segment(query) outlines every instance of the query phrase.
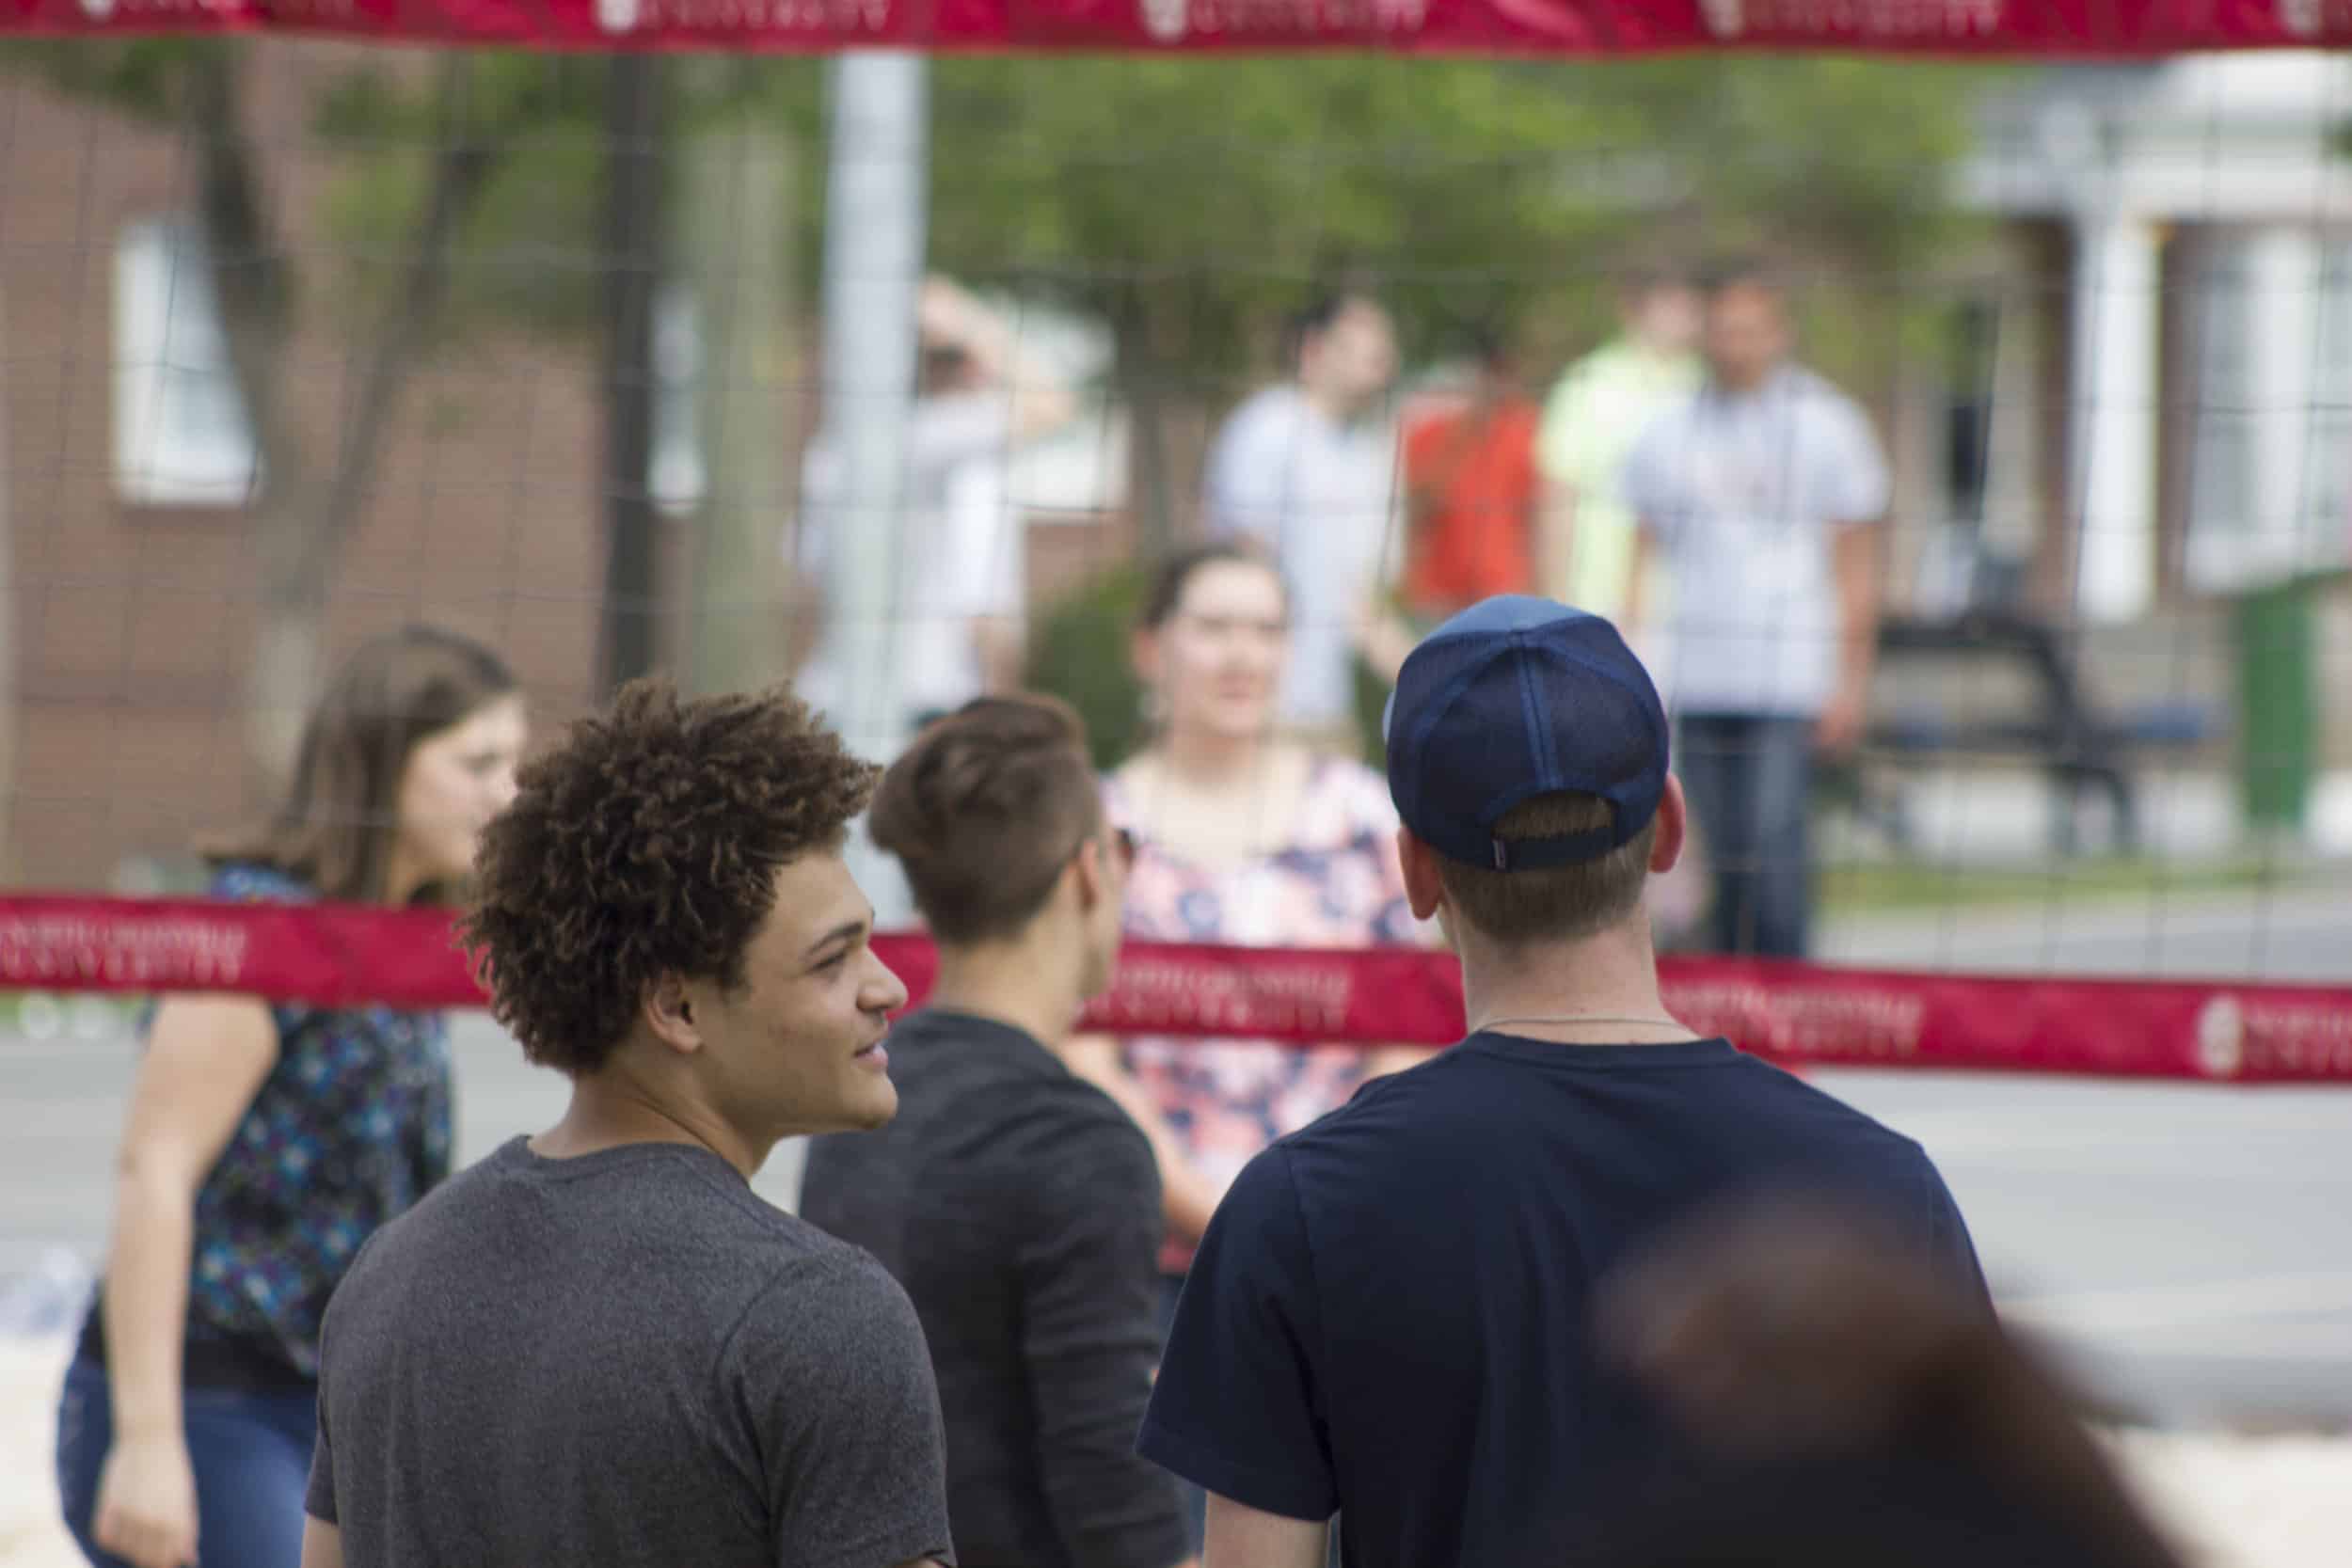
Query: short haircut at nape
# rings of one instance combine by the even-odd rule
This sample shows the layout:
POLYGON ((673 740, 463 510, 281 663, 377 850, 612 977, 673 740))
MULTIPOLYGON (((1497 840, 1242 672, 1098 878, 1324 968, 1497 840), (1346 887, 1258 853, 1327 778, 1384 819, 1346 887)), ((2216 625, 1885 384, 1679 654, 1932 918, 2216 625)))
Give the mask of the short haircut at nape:
POLYGON ((1082 720, 1068 704, 1047 695, 1019 694, 979 698, 928 725, 882 778, 869 820, 872 840, 901 862, 914 901, 936 941, 966 946, 1017 936, 1047 904, 1063 868, 1105 821, 1082 720))
MULTIPOLYGON (((1658 827, 1654 816, 1628 841, 1587 861, 1554 867, 1503 870, 1438 856, 1438 877, 1454 909, 1484 937, 1508 946, 1578 940, 1609 928, 1630 917, 1641 905, 1658 827)), ((1606 828, 1613 816, 1609 801, 1581 792, 1554 792, 1522 801, 1497 820, 1494 836, 1504 844, 1543 841, 1606 828)))

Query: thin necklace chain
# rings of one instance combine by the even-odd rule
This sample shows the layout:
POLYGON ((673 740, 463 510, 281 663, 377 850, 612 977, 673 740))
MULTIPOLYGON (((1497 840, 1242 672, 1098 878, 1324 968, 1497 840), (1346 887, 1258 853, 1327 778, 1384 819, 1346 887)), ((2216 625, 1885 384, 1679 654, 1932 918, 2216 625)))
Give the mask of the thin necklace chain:
POLYGON ((1687 1026, 1677 1020, 1667 1017, 1620 1015, 1569 1014, 1515 1016, 1483 1021, 1471 1032, 1476 1033, 1499 1031, 1509 1025, 1555 1025, 1583 1023, 1602 1023, 1669 1028, 1689 1032, 1687 1026))

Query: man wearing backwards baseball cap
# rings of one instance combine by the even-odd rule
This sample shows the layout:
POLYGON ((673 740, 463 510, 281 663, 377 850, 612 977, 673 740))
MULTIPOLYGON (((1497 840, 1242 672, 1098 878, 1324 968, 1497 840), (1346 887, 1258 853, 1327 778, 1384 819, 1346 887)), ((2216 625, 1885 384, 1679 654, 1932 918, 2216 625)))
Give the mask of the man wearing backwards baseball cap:
POLYGON ((1406 883, 1416 917, 1440 921, 1462 964, 1470 1036, 1428 1063, 1369 1085, 1342 1109, 1274 1145, 1247 1167, 1221 1203, 1194 1260, 1138 1443, 1145 1454, 1209 1491, 1207 1568, 1319 1568, 1334 1513, 1350 1568, 1562 1568, 1611 1512, 1684 1473, 1691 1459, 1648 1397, 1597 1357, 1587 1307, 1600 1275, 1708 1199, 1781 1183, 1863 1199, 1979 1302, 1985 1289, 1964 1225, 1940 1177, 1918 1146, 1722 1039, 1697 1039, 1662 1006, 1642 898, 1645 878, 1673 866, 1685 840, 1686 806, 1668 767, 1666 721, 1651 680, 1610 623, 1538 598, 1491 597, 1442 625, 1405 662, 1387 717, 1388 767, 1406 883))

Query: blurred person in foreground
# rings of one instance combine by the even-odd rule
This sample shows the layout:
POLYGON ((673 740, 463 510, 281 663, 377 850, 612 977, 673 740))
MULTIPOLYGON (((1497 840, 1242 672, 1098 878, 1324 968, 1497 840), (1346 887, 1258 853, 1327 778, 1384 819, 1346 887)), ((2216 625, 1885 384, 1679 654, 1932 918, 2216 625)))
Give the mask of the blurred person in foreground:
POLYGON ((1899 1244, 1984 1308, 1984 1288, 1964 1223, 1920 1147, 1720 1038, 1697 1038, 1661 1005, 1642 890, 1681 849, 1686 806, 1669 769, 1666 718, 1644 669, 1610 624, 1537 598, 1498 598, 1447 621, 1406 661, 1389 716, 1389 784, 1402 819, 1398 848, 1413 912, 1438 920, 1460 958, 1470 1035, 1458 1046, 1381 1081, 1252 1160, 1222 1200, 1194 1259, 1139 1441, 1144 1452, 1210 1491, 1206 1560, 1216 1568, 1314 1568, 1336 1512, 1344 1560, 1359 1568, 1555 1562, 1682 1458, 1656 1403, 1597 1356, 1591 1320, 1596 1286, 1615 1263, 1697 1206, 1729 1192, 1804 1186, 1883 1204, 1899 1244))
MULTIPOLYGON (((440 1014, 379 1007, 327 1008, 227 994, 167 996, 150 1016, 119 1156, 114 1231, 103 1281, 66 1378, 57 1435, 57 1476, 68 1528, 93 1564, 167 1568, 202 1561, 249 1568, 293 1568, 300 1554, 303 1485, 313 1438, 320 1321, 337 1283, 369 1237, 448 1176, 452 1153, 451 1064, 440 1014)), ((509 669, 485 646, 421 626, 369 641, 350 656, 308 718, 288 798, 264 832, 210 851, 209 897, 240 902, 345 901, 396 907, 444 902, 467 876, 482 829, 511 797, 528 721, 509 669)))
POLYGON ((1054 698, 984 698, 930 725, 883 776, 869 819, 875 843, 899 859, 939 954, 939 974, 923 1008, 898 1022, 891 1037, 900 1112, 882 1132, 820 1138, 811 1146, 799 1211, 808 1221, 875 1254, 910 1291, 930 1344, 946 1419, 950 1521, 961 1568, 1168 1568, 1191 1555, 1173 1479, 1132 1450, 1158 1350, 1155 1311, 1162 1202, 1150 1145, 1118 1106, 1057 1058, 1085 1002, 1106 987, 1120 944, 1122 895, 1134 843, 1106 817, 1077 715, 1054 698))
POLYGON ((927 1348, 907 1296, 873 1258, 763 1202, 749 1180, 784 1136, 883 1125, 898 1108, 882 1037, 907 992, 870 947, 871 911, 839 851, 877 777, 785 690, 682 702, 666 682, 638 681, 521 772, 517 799, 485 832, 474 899, 459 931, 525 1056, 570 1078, 570 1103, 551 1129, 511 1140, 378 1235, 338 1290, 326 1322, 303 1568, 423 1568, 453 1563, 637 1565, 793 1563, 869 1568, 949 1560, 940 1417, 927 1348))
POLYGON ((1535 464, 1536 405, 1524 392, 1509 345, 1497 330, 1478 326, 1462 334, 1470 363, 1467 386, 1434 409, 1407 421, 1401 446, 1406 511, 1404 572, 1392 599, 1399 612, 1377 620, 1367 653, 1386 694, 1415 641, 1438 622, 1487 596, 1531 592, 1538 484, 1535 464))
MULTIPOLYGON (((1379 775, 1359 762, 1320 752, 1275 735, 1275 698, 1290 648, 1290 603, 1281 577, 1251 546, 1229 540, 1192 546, 1163 562, 1147 593, 1134 650, 1155 724, 1150 742, 1104 781, 1110 820, 1136 832, 1137 855, 1125 890, 1125 935, 1146 941, 1306 947, 1348 947, 1421 942, 1395 854, 1396 816, 1379 775)), ((1422 1058, 1420 1050, 1299 1047, 1263 1039, 1081 1037, 1064 1053, 1073 1068, 1104 1088, 1142 1127, 1156 1153, 1168 1233, 1161 1254, 1163 1323, 1172 1310, 1195 1247, 1225 1186, 1265 1145, 1344 1102, 1368 1077, 1422 1058)), ((1205 1500, 1195 1488, 1186 1498, 1196 1529, 1205 1500)))
POLYGON ((1642 523, 1635 578, 1653 550, 1664 553, 1675 585, 1673 608, 1654 634, 1669 650, 1683 775, 1715 871, 1710 943, 1719 952, 1797 958, 1807 957, 1814 893, 1808 826, 1815 753, 1847 753, 1863 736, 1881 606, 1880 553, 1891 486, 1885 460, 1864 410, 1824 379, 1789 360, 1794 338, 1781 282, 1758 263, 1741 261, 1718 269, 1705 283, 1705 387, 1648 426, 1627 462, 1626 491, 1642 523))
POLYGON ((1290 378, 1256 392, 1232 412, 1213 443, 1206 464, 1201 506, 1212 537, 1254 540, 1266 549, 1295 595, 1289 619, 1294 648, 1280 695, 1282 721, 1299 737, 1351 755, 1360 754, 1357 698, 1380 617, 1383 557, 1397 507, 1394 440, 1383 407, 1399 365, 1394 330, 1389 312, 1369 294, 1350 292, 1328 294, 1302 310, 1291 323, 1287 351, 1290 378))
POLYGON ((1605 1281, 1596 1320, 1604 1354, 1654 1388, 1706 1457, 1706 1473, 1656 1497, 1619 1524, 1611 1548, 1587 1555, 1614 1568, 2183 1568, 2177 1556, 2083 1425, 2076 1393, 1984 1314, 1977 1298, 1912 1260, 1877 1217, 1849 1204, 1782 1198, 1732 1202, 1699 1216, 1605 1281))

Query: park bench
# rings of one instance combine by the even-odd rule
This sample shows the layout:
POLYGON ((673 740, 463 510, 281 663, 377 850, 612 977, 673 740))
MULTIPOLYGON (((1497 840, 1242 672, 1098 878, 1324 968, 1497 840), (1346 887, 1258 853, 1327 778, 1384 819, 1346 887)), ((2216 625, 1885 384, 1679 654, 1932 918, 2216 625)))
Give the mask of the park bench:
MULTIPOLYGON (((1970 660, 2023 667, 2035 698, 2027 712, 1958 719, 1934 701, 1915 699, 1876 714, 1867 733, 1867 762, 1899 767, 1929 765, 1950 758, 2023 758, 2041 767, 2057 797, 2053 849, 2063 856, 2074 853, 2079 844, 2079 812, 2085 795, 2099 794, 2109 803, 2113 849, 2129 854, 2139 847, 2141 826, 2137 785, 2137 765, 2152 754, 2181 754, 2216 739, 2220 726, 2207 706, 2192 702, 2164 702, 2122 708, 2102 707, 2088 693, 2068 638, 2050 622, 2013 610, 1986 608, 1944 618, 1888 616, 1878 629, 1880 671, 1915 662, 1970 660)), ((1898 799, 1863 788, 1863 809, 1902 848, 1913 837, 1898 799)))

